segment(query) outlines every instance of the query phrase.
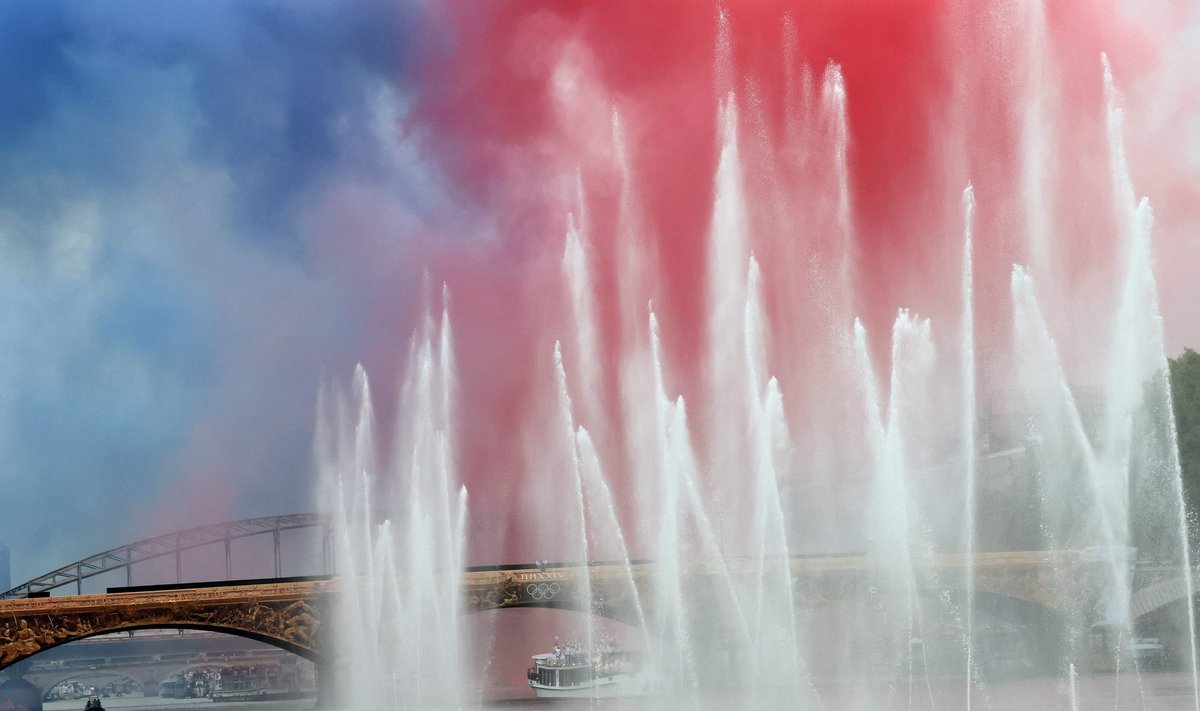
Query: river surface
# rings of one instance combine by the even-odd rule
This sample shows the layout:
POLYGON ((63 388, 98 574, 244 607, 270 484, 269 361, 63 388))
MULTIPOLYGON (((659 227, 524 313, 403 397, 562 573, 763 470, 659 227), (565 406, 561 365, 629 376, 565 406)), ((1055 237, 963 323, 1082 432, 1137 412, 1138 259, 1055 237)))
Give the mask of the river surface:
MULTIPOLYGON (((972 701, 972 708, 982 711, 1127 711, 1195 711, 1197 707, 1192 691, 1191 675, 1187 673, 1166 672, 1118 677, 1109 675, 1078 679, 1074 691, 1074 705, 1070 687, 1060 679, 1031 679, 994 684, 984 693, 977 692, 972 701)), ((794 698, 748 704, 740 698, 715 693, 696 701, 684 703, 669 699, 636 698, 597 700, 515 700, 490 704, 493 708, 509 710, 600 709, 607 711, 662 710, 716 711, 720 709, 760 709, 773 711, 797 708, 794 698)), ((923 686, 914 692, 911 701, 898 695, 893 707, 897 709, 959 711, 966 708, 963 686, 956 682, 940 682, 927 689, 923 686)), ((818 686, 823 711, 882 711, 861 698, 862 688, 818 686)), ((870 696, 880 699, 882 690, 874 689, 870 696)))
MULTIPOLYGON (((225 703, 216 703, 206 698, 181 699, 163 698, 155 696, 144 697, 131 696, 118 698, 105 698, 101 700, 105 711, 186 711, 186 709, 202 709, 216 711, 294 711, 298 709, 310 709, 316 704, 314 699, 287 700, 225 703)), ((46 702, 43 707, 44 711, 83 711, 87 698, 46 702)))
MULTIPOLYGON (((973 708, 989 711, 1070 711, 1073 707, 1081 711, 1103 710, 1110 711, 1195 711, 1190 674, 1165 672, 1142 675, 1140 679, 1134 675, 1081 678, 1074 689, 1075 705, 1071 701, 1071 689, 1060 679, 1033 679, 996 684, 973 698, 973 708)), ((756 708, 775 710, 793 708, 788 702, 749 704, 735 696, 714 693, 682 704, 678 699, 658 697, 592 700, 556 700, 523 698, 484 703, 484 708, 499 711, 537 711, 595 709, 607 711, 675 710, 683 708, 704 711, 756 708)), ((230 703, 215 703, 206 699, 167 699, 155 697, 126 697, 102 700, 106 709, 129 711, 181 711, 189 708, 228 711, 292 711, 313 709, 315 699, 230 703)), ((915 693, 910 707, 906 698, 896 708, 910 708, 916 711, 935 709, 958 711, 966 707, 961 684, 946 682, 915 693)), ((848 687, 819 687, 824 711, 880 711, 863 705, 858 692, 848 687)), ((45 703, 45 711, 82 711, 85 699, 45 703)))

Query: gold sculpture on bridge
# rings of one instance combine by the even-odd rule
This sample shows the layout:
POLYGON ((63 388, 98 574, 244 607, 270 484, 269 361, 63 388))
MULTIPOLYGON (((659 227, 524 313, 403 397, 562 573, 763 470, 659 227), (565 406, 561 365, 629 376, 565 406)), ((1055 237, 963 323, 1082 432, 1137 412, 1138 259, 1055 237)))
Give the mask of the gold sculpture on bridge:
POLYGON ((469 605, 472 610, 483 611, 513 606, 519 603, 519 584, 514 574, 503 570, 496 579, 494 586, 483 590, 471 590, 469 594, 469 605))
POLYGON ((207 629, 256 638, 314 659, 322 656, 322 626, 317 602, 327 591, 322 583, 290 583, 268 586, 253 586, 152 592, 136 595, 95 595, 2 601, 0 607, 7 621, 0 623, 0 669, 54 646, 101 633, 157 627, 185 627, 207 629))
POLYGON ((77 621, 73 627, 69 621, 64 624, 56 624, 50 616, 46 616, 44 621, 35 618, 32 625, 28 619, 17 619, 15 628, 6 622, 0 628, 0 666, 5 666, 18 659, 29 656, 69 638, 78 638, 92 633, 92 627, 85 622, 77 621))

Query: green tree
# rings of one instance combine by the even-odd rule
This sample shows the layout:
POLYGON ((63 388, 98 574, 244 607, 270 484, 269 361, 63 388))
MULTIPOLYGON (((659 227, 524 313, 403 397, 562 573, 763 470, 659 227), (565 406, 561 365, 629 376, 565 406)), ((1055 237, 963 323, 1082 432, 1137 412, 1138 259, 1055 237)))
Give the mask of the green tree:
POLYGON ((1179 453, 1182 472, 1182 481, 1185 500, 1190 519, 1195 522, 1200 516, 1200 354, 1189 348, 1177 357, 1169 360, 1169 368, 1172 398, 1177 430, 1179 453))
POLYGON ((1170 413, 1166 405, 1166 394, 1169 386, 1176 429, 1182 488, 1190 548, 1195 552, 1200 544, 1200 353, 1186 348, 1178 357, 1169 360, 1166 372, 1160 370, 1144 384, 1144 405, 1134 415, 1133 425, 1136 430, 1131 455, 1130 490, 1131 542, 1143 557, 1169 560, 1180 554, 1175 517, 1163 515, 1178 506, 1173 458, 1175 443, 1169 440, 1170 413), (1164 383, 1164 374, 1170 379, 1164 383))

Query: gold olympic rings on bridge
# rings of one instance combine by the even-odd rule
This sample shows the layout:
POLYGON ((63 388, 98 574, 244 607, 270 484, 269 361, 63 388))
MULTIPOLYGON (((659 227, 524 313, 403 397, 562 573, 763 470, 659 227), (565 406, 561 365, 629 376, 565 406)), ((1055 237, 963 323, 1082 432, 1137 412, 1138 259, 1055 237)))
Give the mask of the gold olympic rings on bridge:
POLYGON ((553 599, 561 590, 559 583, 555 582, 550 583, 544 582, 531 583, 526 586, 526 593, 533 599, 537 601, 544 601, 553 599))

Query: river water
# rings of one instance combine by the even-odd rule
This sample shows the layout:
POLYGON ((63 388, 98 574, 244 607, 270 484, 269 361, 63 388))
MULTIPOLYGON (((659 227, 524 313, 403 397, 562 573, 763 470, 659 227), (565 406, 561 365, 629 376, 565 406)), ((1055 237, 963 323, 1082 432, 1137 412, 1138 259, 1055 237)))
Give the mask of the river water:
MULTIPOLYGON (((189 708, 226 711, 243 711, 253 709, 257 711, 279 711, 311 708, 316 704, 314 699, 227 703, 216 703, 206 698, 176 699, 153 696, 148 697, 130 696, 126 697, 101 699, 106 711, 176 711, 189 708)), ((78 699, 47 702, 43 705, 44 711, 82 711, 87 701, 83 698, 78 699)))
MULTIPOLYGON (((1073 704, 1071 689, 1060 679, 1031 679, 994 684, 972 698, 972 707, 989 711, 1082 711, 1101 709, 1108 711, 1170 711, 1195 710, 1195 702, 1190 675, 1185 673, 1164 672, 1151 674, 1118 676, 1106 675, 1079 679, 1075 687, 1073 704)), ((702 711, 716 711, 720 709, 782 709, 795 708, 785 699, 747 703, 739 698, 714 694, 698 700, 684 701, 666 698, 636 698, 596 700, 553 700, 529 699, 493 702, 490 707, 514 711, 560 709, 604 709, 608 711, 674 710, 683 708, 702 711)), ((967 707, 961 683, 942 683, 914 690, 910 705, 906 691, 897 691, 893 707, 923 711, 935 709, 959 711, 967 707)), ((863 699, 879 699, 881 689, 857 690, 847 687, 818 687, 824 711, 881 711, 863 699)))
MULTIPOLYGON (((990 711, 1046 711, 1102 709, 1116 711, 1178 711, 1195 708, 1190 676, 1184 673, 1162 672, 1141 675, 1105 675, 1079 679, 1074 690, 1074 705, 1070 687, 1060 679, 1031 679, 995 684, 973 698, 973 707, 990 711)), ((758 708, 768 709, 791 708, 785 701, 750 704, 737 697, 715 693, 696 699, 683 700, 666 697, 650 697, 593 700, 520 698, 487 702, 483 708, 511 711, 598 709, 609 711, 674 710, 684 708, 701 711, 758 708)), ((106 709, 132 711, 178 711, 185 708, 211 709, 225 711, 288 711, 313 709, 315 699, 234 703, 215 703, 206 699, 167 699, 155 697, 126 697, 103 700, 106 709)), ((897 691, 897 707, 921 711, 935 709, 958 711, 966 707, 962 684, 948 682, 914 690, 910 706, 906 691, 897 691)), ((825 711, 879 711, 862 704, 861 698, 878 699, 880 690, 847 687, 818 687, 825 711)), ((81 711, 86 700, 47 702, 46 711, 81 711)))

